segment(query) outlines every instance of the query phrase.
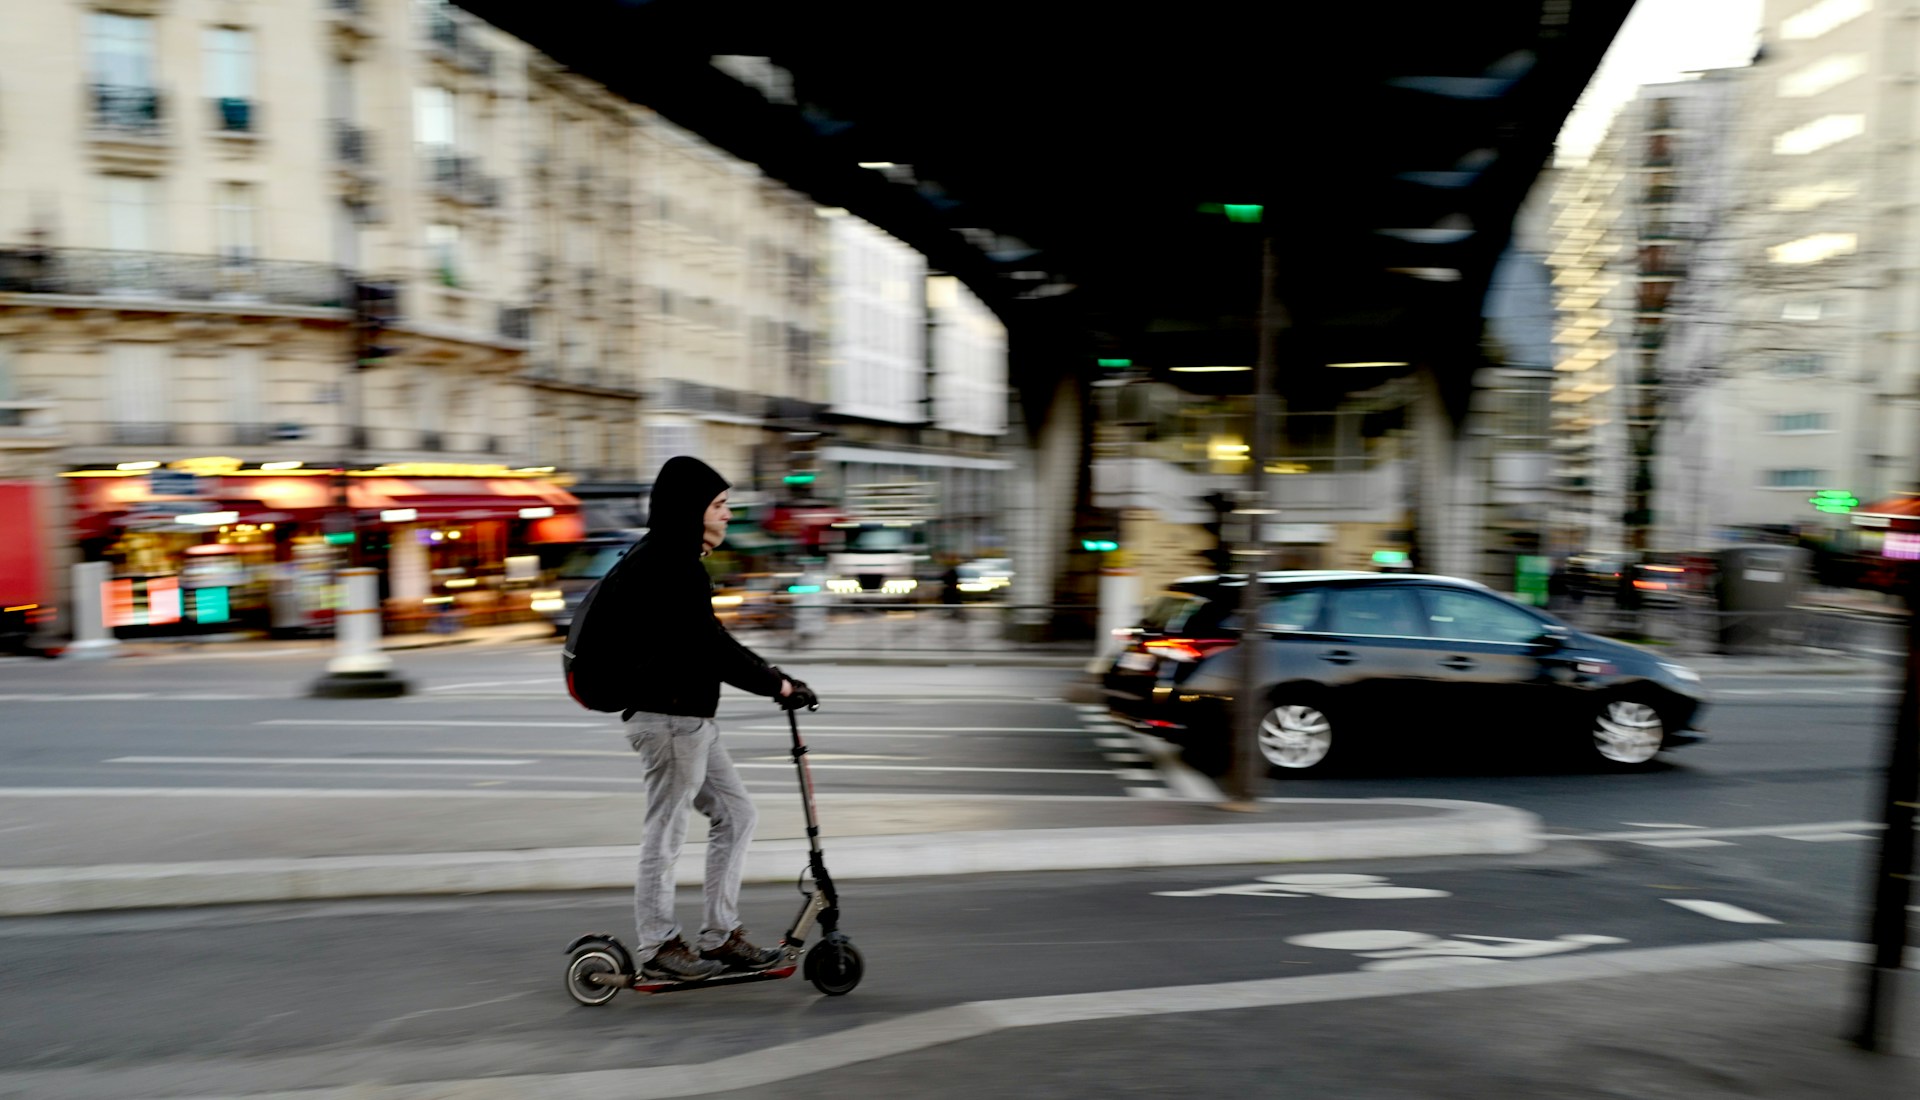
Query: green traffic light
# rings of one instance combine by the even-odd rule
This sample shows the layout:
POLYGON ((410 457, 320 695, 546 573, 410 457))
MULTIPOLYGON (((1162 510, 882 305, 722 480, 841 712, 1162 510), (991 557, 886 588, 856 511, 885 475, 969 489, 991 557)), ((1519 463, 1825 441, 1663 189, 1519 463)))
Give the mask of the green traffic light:
POLYGON ((1102 368, 1113 369, 1124 369, 1132 366, 1132 360, 1125 358, 1101 358, 1097 360, 1097 365, 1102 368))
POLYGON ((1115 540, 1093 539, 1082 539, 1081 544, 1083 551, 1094 552, 1111 552, 1118 550, 1118 544, 1115 540))
POLYGON ((783 483, 789 485, 809 485, 814 483, 817 475, 813 473, 798 473, 783 476, 783 483))
POLYGON ((1261 223, 1263 212, 1263 206, 1256 204, 1222 204, 1222 208, 1229 221, 1240 223, 1261 223))

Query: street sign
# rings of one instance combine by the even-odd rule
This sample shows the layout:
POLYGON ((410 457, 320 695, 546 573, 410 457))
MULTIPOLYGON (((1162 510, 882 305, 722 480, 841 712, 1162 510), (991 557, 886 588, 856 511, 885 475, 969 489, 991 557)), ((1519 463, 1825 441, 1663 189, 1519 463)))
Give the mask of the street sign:
POLYGON ((162 468, 154 470, 147 475, 149 483, 149 492, 154 496, 199 496, 203 494, 202 479, 197 475, 187 471, 162 468))
POLYGON ((1820 512, 1834 514, 1844 514, 1859 506, 1860 500, 1851 492, 1844 490, 1821 490, 1807 500, 1820 512))

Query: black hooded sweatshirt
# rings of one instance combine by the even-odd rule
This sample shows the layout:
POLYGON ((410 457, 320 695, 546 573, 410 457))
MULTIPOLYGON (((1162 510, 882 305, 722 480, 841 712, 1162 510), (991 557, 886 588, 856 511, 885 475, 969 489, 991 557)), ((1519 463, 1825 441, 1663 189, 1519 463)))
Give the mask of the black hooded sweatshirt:
POLYGON ((611 619, 627 636, 617 643, 630 654, 625 664, 631 679, 627 707, 639 711, 706 717, 715 715, 721 681, 757 695, 778 696, 785 677, 728 634, 712 610, 712 584, 701 562, 704 514, 714 499, 730 485, 718 472, 696 458, 679 455, 666 461, 652 488, 648 532, 619 566, 619 586, 611 619))

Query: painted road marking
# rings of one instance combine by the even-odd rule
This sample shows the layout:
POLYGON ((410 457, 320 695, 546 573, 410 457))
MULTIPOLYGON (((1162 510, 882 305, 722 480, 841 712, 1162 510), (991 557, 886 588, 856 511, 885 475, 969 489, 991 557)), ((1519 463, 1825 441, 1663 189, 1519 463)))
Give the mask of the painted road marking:
POLYGON ((1671 823, 1624 821, 1620 824, 1638 828, 1663 829, 1681 829, 1688 830, 1705 828, 1701 826, 1683 823, 1671 823))
MULTIPOLYGON (((1075 734, 1086 732, 1080 727, 944 727, 915 725, 911 728, 916 732, 927 733, 1030 733, 1075 734)), ((827 726, 802 723, 803 734, 815 732, 876 732, 876 726, 827 726)), ((785 725, 752 725, 739 727, 723 727, 723 730, 736 729, 755 732, 789 732, 785 725)))
POLYGON ((1153 799, 1166 799, 1170 797, 1172 792, 1164 787, 1128 787, 1124 789, 1130 797, 1153 799))
POLYGON ((1668 839, 1640 840, 1635 842, 1646 847, 1677 849, 1688 848, 1700 848, 1720 846, 1734 846, 1732 841, 1709 838, 1684 837, 1668 839))
POLYGON ((357 757, 258 757, 236 756, 128 756, 108 759, 102 762, 113 764, 239 764, 262 765, 366 765, 375 766, 396 765, 419 766, 516 766, 536 763, 531 759, 501 758, 383 758, 373 759, 357 757))
MULTIPOLYGON (((331 787, 125 787, 22 787, 0 788, 0 798, 390 798, 394 799, 429 798, 488 797, 567 800, 597 798, 622 792, 549 790, 532 788, 475 790, 468 788, 331 787)), ((1122 802, 1131 800, 1126 795, 1070 795, 962 793, 936 796, 943 801, 1043 803, 1122 802)), ((931 796, 923 792, 874 791, 866 792, 818 792, 815 797, 822 802, 871 800, 924 802, 931 796)), ((546 778, 558 778, 573 782, 594 781, 579 777, 531 777, 518 775, 515 781, 546 778)), ((780 784, 779 789, 791 794, 791 784, 780 784)), ((644 779, 632 779, 619 782, 644 783, 644 779)))
POLYGON ((1709 900, 1665 898, 1666 902, 1708 917, 1727 922, 1749 924, 1779 924, 1778 920, 1727 903, 1709 900))
POLYGON ((378 727, 423 727, 446 728, 481 727, 514 728, 609 729, 618 728, 608 721, 532 721, 472 720, 349 719, 270 719, 255 722, 260 726, 378 727))
POLYGON ((1837 832, 1833 833, 1818 833, 1786 836, 1782 838, 1798 841, 1816 843, 1831 842, 1866 841, 1874 838, 1857 833, 1837 832))
MULTIPOLYGON (((625 1100, 662 1100, 749 1089, 903 1055, 1017 1028, 1249 1008, 1323 1003, 1480 989, 1520 988, 1591 979, 1735 967, 1864 959, 1862 945, 1816 940, 1761 940, 1713 945, 1621 950, 1592 954, 1516 960, 1501 966, 1435 972, 1337 973, 1195 985, 1113 990, 976 1002, 898 1016, 838 1031, 829 1043, 810 1037, 704 1062, 626 1069, 583 1071, 518 1079, 544 1095, 619 1095, 625 1100)), ((514 1080, 492 1077, 313 1089, 309 1100, 408 1100, 427 1095, 462 1095, 513 1086, 514 1080)), ((1 1088, 13 1075, 0 1076, 1 1088)))
MULTIPOLYGON (((1674 836, 1711 837, 1731 837, 1764 836, 1787 838, 1802 834, 1884 830, 1884 825, 1870 822, 1851 821, 1701 829, 1691 828, 1674 836)), ((1644 842, 1650 839, 1662 839, 1654 834, 1643 832, 1589 833, 1542 833, 1542 839, 1550 841, 1588 841, 1597 842, 1620 841, 1644 842)))
POLYGON ((1594 946, 1617 945, 1629 942, 1618 937, 1589 934, 1565 934, 1549 940, 1462 934, 1449 939, 1412 931, 1370 929, 1306 934, 1289 938, 1284 942, 1310 948, 1351 951, 1359 958, 1374 960, 1360 965, 1362 971, 1399 971, 1497 963, 1501 961, 1568 953, 1594 946))
POLYGON ((1243 896, 1289 898, 1317 896, 1358 900, 1393 900, 1448 897, 1453 895, 1446 891, 1424 888, 1391 886, 1386 878, 1376 875, 1337 873, 1290 873, 1261 876, 1255 882, 1188 890, 1154 892, 1154 896, 1169 897, 1243 896))

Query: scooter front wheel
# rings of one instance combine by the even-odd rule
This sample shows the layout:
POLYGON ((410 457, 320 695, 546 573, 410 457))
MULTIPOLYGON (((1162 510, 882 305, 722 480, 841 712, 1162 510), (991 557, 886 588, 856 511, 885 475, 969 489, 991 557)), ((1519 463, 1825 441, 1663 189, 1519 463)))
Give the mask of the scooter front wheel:
POLYGON ((823 941, 809 951, 803 965, 804 976, 823 994, 836 997, 850 992, 859 984, 864 972, 864 962, 858 950, 848 941, 823 941))
POLYGON ((623 975, 620 961, 603 946, 590 945, 579 948, 571 955, 565 978, 567 993, 580 1005, 591 1007, 603 1005, 612 999, 624 983, 619 981, 608 982, 596 979, 600 977, 618 979, 623 975))

